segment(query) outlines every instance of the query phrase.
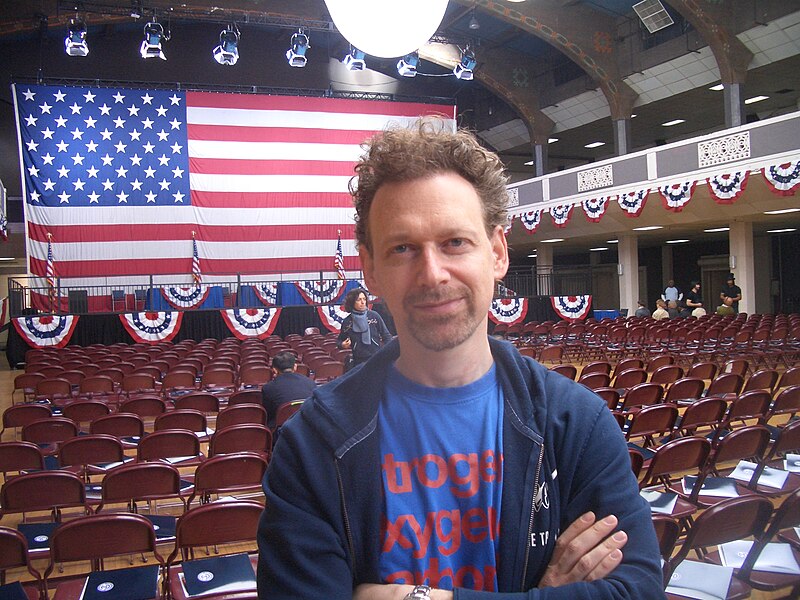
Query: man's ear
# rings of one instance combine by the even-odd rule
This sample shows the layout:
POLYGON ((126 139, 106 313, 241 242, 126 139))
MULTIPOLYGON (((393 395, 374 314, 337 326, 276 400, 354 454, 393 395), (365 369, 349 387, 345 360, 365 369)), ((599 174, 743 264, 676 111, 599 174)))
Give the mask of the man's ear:
POLYGON ((359 245, 359 256, 364 276, 364 282, 371 295, 381 296, 380 286, 375 278, 374 265, 374 260, 370 251, 362 245, 359 245))
POLYGON ((493 265, 495 282, 505 277, 509 264, 508 249, 507 241, 505 236, 504 229, 499 225, 494 228, 490 241, 494 261, 493 265))

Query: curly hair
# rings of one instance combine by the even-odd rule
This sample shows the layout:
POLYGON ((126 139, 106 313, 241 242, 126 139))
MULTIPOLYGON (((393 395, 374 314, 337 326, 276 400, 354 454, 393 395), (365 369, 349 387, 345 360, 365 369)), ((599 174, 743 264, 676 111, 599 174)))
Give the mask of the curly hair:
POLYGON ((370 298, 369 297, 367 291, 362 288, 354 288, 346 294, 343 306, 345 312, 352 313, 354 309, 354 305, 359 296, 363 293, 366 299, 370 298))
POLYGON ((378 134, 363 145, 365 153, 355 167, 356 175, 350 181, 349 187, 356 211, 356 243, 372 252, 369 236, 369 212, 376 193, 382 185, 422 179, 444 173, 454 173, 462 177, 473 186, 483 205, 483 219, 487 235, 491 235, 495 227, 506 223, 508 196, 506 190, 507 178, 504 173, 502 162, 496 154, 482 147, 473 134, 463 130, 454 133, 446 130, 440 120, 419 120, 414 129, 390 129, 378 134))

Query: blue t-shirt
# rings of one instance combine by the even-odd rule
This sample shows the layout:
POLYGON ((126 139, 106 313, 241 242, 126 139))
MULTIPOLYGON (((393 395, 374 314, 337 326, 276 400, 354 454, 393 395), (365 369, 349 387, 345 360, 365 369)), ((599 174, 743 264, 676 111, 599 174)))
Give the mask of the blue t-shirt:
POLYGON ((496 576, 502 491, 502 436, 503 398, 493 365, 486 375, 466 386, 453 388, 430 388, 408 380, 393 367, 389 374, 385 399, 380 405, 378 419, 384 493, 384 535, 380 564, 381 578, 386 583, 426 584, 443 589, 463 588, 497 592, 496 576))

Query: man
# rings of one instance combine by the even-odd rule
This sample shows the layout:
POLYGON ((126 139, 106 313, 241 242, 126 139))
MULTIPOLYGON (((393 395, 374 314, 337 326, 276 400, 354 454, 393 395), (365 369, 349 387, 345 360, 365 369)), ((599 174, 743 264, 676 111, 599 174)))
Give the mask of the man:
POLYGON ((309 377, 296 373, 296 357, 292 352, 284 351, 276 354, 272 359, 272 367, 273 379, 262 387, 262 403, 267 412, 268 418, 268 426, 274 429, 276 413, 280 405, 285 403, 308 398, 316 388, 316 383, 309 377))
POLYGON ((644 301, 640 300, 636 303, 638 305, 634 316, 641 318, 646 318, 651 316, 651 312, 647 307, 644 301))
POLYGON ((498 156, 483 149, 469 133, 437 133, 424 123, 415 131, 388 131, 374 138, 356 169, 359 178, 355 195, 359 252, 368 289, 384 298, 395 319, 397 338, 368 361, 315 393, 282 432, 265 479, 266 507, 259 530, 259 594, 261 598, 391 599, 554 598, 663 598, 662 573, 648 505, 640 498, 621 431, 605 405, 587 389, 521 356, 510 344, 487 338, 487 318, 494 287, 507 270, 505 177, 498 156))
POLYGON ((735 284, 734 273, 729 273, 726 280, 726 285, 722 287, 720 294, 720 299, 725 306, 729 306, 733 309, 733 314, 738 314, 739 310, 739 302, 742 297, 742 292, 740 287, 735 284))
POLYGON ((670 279, 662 295, 662 299, 666 302, 674 301, 677 303, 683 296, 675 285, 674 280, 670 279))
POLYGON ((669 313, 668 313, 665 301, 662 299, 658 299, 656 302, 656 310, 652 313, 652 318, 656 320, 669 319, 670 317, 669 313))
POLYGON ((703 301, 700 292, 701 287, 699 281, 692 281, 690 290, 686 295, 685 302, 686 306, 691 312, 692 316, 699 316, 699 312, 698 309, 703 309, 703 314, 705 314, 703 307, 703 301))

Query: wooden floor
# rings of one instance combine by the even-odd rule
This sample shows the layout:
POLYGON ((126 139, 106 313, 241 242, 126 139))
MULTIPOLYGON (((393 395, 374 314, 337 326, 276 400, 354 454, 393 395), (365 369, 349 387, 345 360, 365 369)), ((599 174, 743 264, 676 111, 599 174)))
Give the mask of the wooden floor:
MULTIPOLYGON (((5 353, 1 353, 0 358, 0 411, 4 411, 11 403, 11 395, 14 377, 22 372, 18 370, 14 371, 9 368, 5 353)), ((23 569, 12 569, 7 572, 7 581, 21 580, 28 581, 33 578, 23 569)), ((766 593, 753 590, 752 598, 759 600, 785 598, 785 593, 766 593)), ((89 572, 88 565, 76 564, 65 565, 65 575, 89 572)), ((15 527, 20 520, 11 516, 0 521, 1 526, 15 527)), ((129 566, 127 559, 120 559, 114 562, 107 561, 106 568, 129 566)), ((170 544, 159 550, 165 558, 173 550, 170 544)), ((46 561, 39 561, 33 565, 42 572, 46 566, 46 561)), ((244 546, 236 548, 236 551, 251 551, 253 547, 244 546)), ((8 432, 3 435, 3 441, 13 439, 13 434, 8 432)), ((137 565, 142 559, 136 558, 137 565)))

